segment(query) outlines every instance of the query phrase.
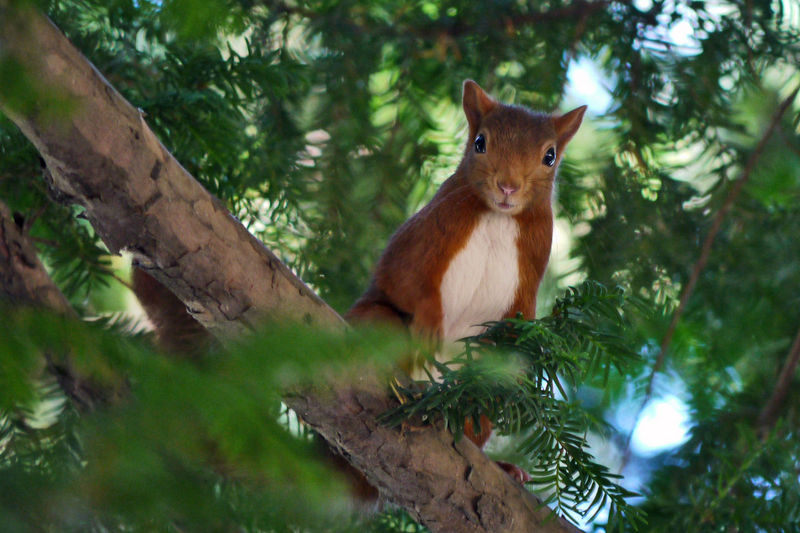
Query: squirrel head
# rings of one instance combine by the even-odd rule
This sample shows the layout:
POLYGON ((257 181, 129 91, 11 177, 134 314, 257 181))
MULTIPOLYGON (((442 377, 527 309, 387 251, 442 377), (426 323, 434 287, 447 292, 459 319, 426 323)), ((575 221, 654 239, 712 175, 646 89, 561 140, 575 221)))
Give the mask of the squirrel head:
POLYGON ((566 146, 577 131, 582 121, 586 106, 581 106, 563 115, 551 115, 536 113, 523 107, 503 104, 493 99, 474 81, 466 80, 463 85, 463 106, 469 125, 469 136, 460 168, 490 209, 510 215, 519 213, 532 205, 549 204, 556 172, 566 146))

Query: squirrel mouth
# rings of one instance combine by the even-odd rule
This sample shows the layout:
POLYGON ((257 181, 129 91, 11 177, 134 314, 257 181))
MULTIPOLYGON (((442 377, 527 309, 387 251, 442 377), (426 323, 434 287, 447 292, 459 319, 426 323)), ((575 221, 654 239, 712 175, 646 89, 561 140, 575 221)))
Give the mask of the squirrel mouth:
POLYGON ((504 201, 499 202, 495 202, 498 207, 503 210, 510 210, 514 208, 515 204, 510 203, 504 200, 504 201))

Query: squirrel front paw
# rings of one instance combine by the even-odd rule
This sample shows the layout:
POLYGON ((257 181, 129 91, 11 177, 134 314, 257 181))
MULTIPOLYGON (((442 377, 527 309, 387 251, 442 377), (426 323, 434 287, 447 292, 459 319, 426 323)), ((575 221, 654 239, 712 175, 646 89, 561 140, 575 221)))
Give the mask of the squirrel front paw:
POLYGON ((514 464, 502 461, 495 461, 498 466, 502 469, 516 481, 521 484, 529 482, 532 478, 526 471, 514 464))

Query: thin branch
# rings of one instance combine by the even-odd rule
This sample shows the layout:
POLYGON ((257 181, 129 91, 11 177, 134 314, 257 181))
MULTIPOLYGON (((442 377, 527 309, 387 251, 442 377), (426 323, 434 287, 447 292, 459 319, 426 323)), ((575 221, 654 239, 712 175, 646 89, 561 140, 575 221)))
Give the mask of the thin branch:
POLYGON ((749 179, 768 142, 783 116, 793 103, 800 89, 799 85, 787 98, 783 100, 773 115, 757 146, 750 155, 739 178, 733 185, 714 219, 701 249, 700 255, 692 270, 691 274, 687 283, 683 288, 678 306, 674 313, 671 321, 662 341, 656 361, 649 377, 643 400, 634 418, 633 425, 626 439, 625 450, 621 469, 626 465, 630 455, 630 446, 633 432, 640 417, 652 397, 654 383, 656 374, 661 370, 678 324, 684 312, 701 274, 708 262, 714 241, 740 192, 749 179))
POLYGON ((114 272, 109 270, 108 275, 109 275, 121 285, 131 291, 134 290, 132 286, 129 282, 122 278, 114 272))
POLYGON ((774 389, 768 401, 760 413, 757 424, 762 436, 767 434, 777 420, 778 414, 783 405, 794 377, 795 371, 800 360, 800 329, 798 332, 788 353, 774 389))

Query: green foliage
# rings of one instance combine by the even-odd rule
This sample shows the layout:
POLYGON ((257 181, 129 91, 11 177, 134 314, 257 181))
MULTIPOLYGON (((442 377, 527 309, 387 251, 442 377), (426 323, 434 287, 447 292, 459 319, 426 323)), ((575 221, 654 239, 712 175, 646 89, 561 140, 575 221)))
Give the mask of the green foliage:
POLYGON ((427 528, 418 524, 408 516, 405 511, 397 509, 390 509, 379 516, 366 530, 369 533, 428 533, 427 528))
POLYGON ((347 494, 334 476, 315 455, 315 447, 305 432, 290 431, 279 394, 289 387, 312 384, 316 375, 360 366, 380 353, 387 362, 408 350, 407 342, 385 332, 326 333, 301 327, 269 328, 240 343, 224 354, 211 355, 199 362, 177 360, 152 351, 141 339, 124 334, 127 325, 78 322, 37 312, 3 310, 8 333, 0 338, 0 360, 5 361, 0 374, 0 475, 0 522, 17 532, 46 528, 62 531, 113 529, 154 530, 185 528, 193 530, 227 529, 236 525, 250 529, 288 531, 298 527, 339 530, 332 525, 347 507, 339 495, 347 494), (68 351, 74 371, 91 378, 95 387, 116 389, 117 401, 93 412, 77 413, 53 379, 41 378, 42 353, 57 361, 68 351))
POLYGON ((610 517, 617 518, 618 512, 631 526, 642 522, 641 513, 625 499, 635 495, 615 482, 620 477, 596 462, 588 452, 587 433, 602 424, 582 408, 576 398, 576 388, 596 377, 607 379, 611 371, 626 373, 638 356, 631 351, 632 339, 624 337, 630 329, 630 316, 634 310, 645 307, 635 298, 626 298, 620 289, 610 290, 596 283, 586 282, 579 287, 570 288, 565 296, 557 301, 550 315, 537 320, 509 319, 492 324, 484 333, 464 340, 464 351, 446 362, 430 361, 436 375, 428 373, 428 379, 397 389, 402 399, 400 406, 384 415, 384 422, 395 426, 406 420, 431 421, 443 416, 447 426, 457 435, 463 434, 465 420, 472 419, 475 427, 480 427, 480 415, 486 415, 500 433, 525 435, 518 446, 531 470, 533 489, 548 495, 547 502, 553 503, 555 511, 575 521, 577 517, 594 516, 610 504, 610 517))
MULTIPOLYGON (((794 0, 472 2, 321 0, 215 1, 47 0, 36 2, 127 99, 144 111, 149 124, 177 159, 340 312, 366 287, 369 272, 389 234, 424 202, 457 164, 466 129, 459 105, 461 80, 470 76, 501 99, 547 110, 586 103, 596 106, 568 150, 558 178, 557 211, 568 238, 557 243, 541 301, 586 278, 619 285, 663 311, 655 315, 625 314, 627 324, 591 323, 591 317, 614 317, 591 304, 614 306, 615 291, 592 293, 588 286, 563 301, 571 313, 586 306, 586 321, 570 316, 561 330, 555 313, 533 323, 506 322, 486 332, 517 355, 498 364, 490 353, 460 368, 441 366, 451 386, 433 387, 419 400, 457 429, 471 413, 449 412, 444 400, 470 381, 472 403, 452 409, 476 409, 483 402, 506 432, 546 411, 592 449, 610 470, 582 470, 586 479, 613 480, 631 428, 619 420, 642 403, 664 333, 714 218, 757 145, 777 105, 799 83, 800 15, 794 0), (607 110, 597 106, 606 94, 587 95, 567 79, 577 60, 594 62, 611 99, 607 110), (537 364, 543 373, 530 378, 555 397, 524 417, 513 405, 530 407, 516 378, 537 364), (486 393, 479 384, 505 392, 507 401, 486 393), (602 434, 608 450, 595 446, 602 434)), ((692 427, 688 443, 651 458, 633 450, 620 484, 639 493, 651 531, 791 530, 800 515, 796 470, 799 387, 791 386, 770 437, 762 438, 754 421, 771 394, 796 332, 800 290, 800 205, 798 105, 796 101, 780 122, 723 225, 669 347, 653 388, 654 398, 675 394, 688 404, 692 427)), ((100 419, 75 413, 49 381, 32 378, 42 364, 40 330, 20 328, 34 338, 8 334, 4 314, 0 331, 0 437, 4 456, 0 503, 8 529, 23 528, 28 516, 42 516, 69 529, 169 528, 172 510, 189 511, 175 493, 199 494, 205 515, 256 530, 275 509, 259 487, 226 484, 202 467, 194 437, 168 457, 131 443, 130 453, 158 471, 164 490, 130 489, 159 525, 121 514, 94 516, 92 502, 66 488, 89 473, 87 443, 100 419), (42 405, 62 406, 48 428, 28 428, 31 415, 42 405)), ((74 210, 51 200, 36 151, 5 117, 0 117, 0 197, 17 213, 53 275, 82 316, 95 316, 98 290, 120 290, 102 244, 74 210)), ((216 418, 223 415, 186 379, 206 371, 183 363, 165 370, 132 362, 159 357, 116 333, 96 337, 116 340, 114 371, 160 375, 195 391, 182 405, 209 409, 202 428, 219 436, 231 429, 216 418)), ((0 56, 0 99, 21 110, 36 105, 56 118, 70 106, 26 76, 23 67, 0 56)), ((570 466, 554 461, 555 435, 537 428, 511 444, 545 486, 555 470, 590 464, 585 455, 570 466)), ((248 451, 259 438, 279 448, 288 442, 255 430, 224 451, 266 470, 269 462, 248 451)), ((553 496, 565 513, 581 497, 581 489, 553 496)), ((274 395, 255 411, 274 421, 280 411, 274 395)), ((60 340, 74 354, 97 351, 65 334, 60 340)), ((242 399, 231 420, 244 420, 256 404, 242 399)), ((145 427, 156 408, 129 420, 133 429, 145 427)), ((386 518, 386 528, 411 529, 405 518, 386 518)), ((129 437, 123 428, 111 427, 105 443, 129 437)), ((291 372, 312 374, 318 362, 308 361, 291 372)), ((117 406, 101 424, 126 419, 117 406)), ((120 470, 107 478, 108 485, 123 485, 120 470)), ((473 339, 461 359, 484 346, 473 339)), ((143 379, 156 395, 163 381, 143 379)), ((178 419, 175 433, 195 435, 178 419)), ((219 382, 211 388, 224 396, 228 390, 219 382)), ((266 393, 247 380, 257 397, 266 393)), ((143 482, 133 467, 125 474, 143 482)), ((299 340, 279 336, 289 347, 299 340)))
MULTIPOLYGON (((729 406, 725 411, 714 412, 708 419, 700 421, 693 430, 691 439, 671 456, 663 459, 662 465, 656 472, 650 484, 650 494, 642 506, 649 519, 651 531, 662 532, 681 530, 694 531, 715 531, 723 527, 733 527, 743 531, 793 531, 800 517, 798 513, 798 480, 793 466, 798 452, 796 439, 787 436, 792 434, 788 427, 780 425, 767 435, 760 435, 752 426, 738 419, 733 408, 737 407, 746 409, 753 403, 745 403, 741 397, 742 405, 729 406)), ((748 400, 759 399, 748 396, 748 400)))
POLYGON ((0 56, 0 79, 4 82, 0 87, 0 96, 10 112, 14 112, 23 114, 38 111, 43 113, 46 120, 56 121, 65 117, 74 109, 73 102, 36 82, 23 64, 13 58, 0 56))

